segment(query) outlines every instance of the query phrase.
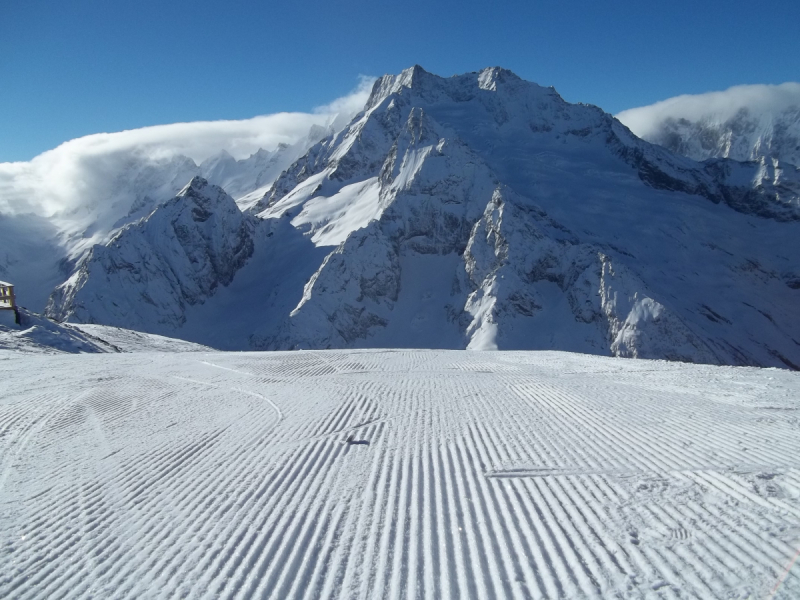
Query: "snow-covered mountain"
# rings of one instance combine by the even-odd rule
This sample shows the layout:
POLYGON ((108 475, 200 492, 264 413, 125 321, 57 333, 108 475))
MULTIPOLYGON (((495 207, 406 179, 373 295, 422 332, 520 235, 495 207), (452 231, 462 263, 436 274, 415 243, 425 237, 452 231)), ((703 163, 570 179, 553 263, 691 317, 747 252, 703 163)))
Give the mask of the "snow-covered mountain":
MULTIPOLYGON (((314 125, 305 136, 291 144, 280 144, 272 151, 261 149, 244 159, 238 160, 224 150, 199 163, 181 154, 163 157, 133 150, 121 151, 112 156, 93 159, 101 164, 85 169, 94 176, 81 183, 85 191, 82 201, 49 217, 31 212, 5 214, 0 211, 0 277, 18 285, 20 303, 35 311, 43 311, 54 287, 63 282, 96 244, 106 244, 122 227, 146 217, 156 208, 175 196, 192 177, 200 176, 214 184, 221 185, 244 209, 259 200, 282 171, 333 129, 314 125)), ((83 179, 78 173, 74 179, 83 179)), ((0 188, 0 201, 4 190, 0 188)))
POLYGON ((649 106, 628 110, 619 114, 618 118, 642 138, 667 148, 673 152, 699 161, 721 157, 744 161, 770 162, 774 159, 800 166, 800 83, 787 83, 777 86, 738 86, 725 91, 693 96, 681 96, 649 106))
POLYGON ((444 79, 417 67, 378 80, 365 107, 343 131, 329 135, 291 165, 243 216, 224 192, 197 178, 178 196, 92 252, 50 301, 49 314, 69 320, 125 326, 224 348, 259 349, 373 347, 556 349, 622 356, 791 367, 800 366, 800 251, 800 171, 781 162, 744 163, 723 159, 699 163, 639 139, 617 120, 594 106, 566 103, 554 90, 523 81, 509 71, 495 68, 444 79))
POLYGON ((107 187, 102 193, 94 194, 95 202, 84 202, 71 211, 58 214, 53 220, 65 233, 70 257, 78 259, 93 245, 99 242, 104 243, 122 227, 148 215, 157 207, 173 197, 194 177, 199 176, 216 185, 221 186, 245 208, 261 197, 280 173, 330 131, 320 126, 312 126, 307 136, 292 144, 281 144, 272 151, 261 149, 247 158, 237 160, 228 152, 223 150, 198 164, 187 156, 177 155, 165 158, 156 158, 143 154, 131 153, 114 165, 113 176, 103 184, 107 187))
POLYGON ((54 293, 48 310, 53 317, 64 318, 64 307, 70 306, 69 315, 79 322, 96 322, 94 315, 102 314, 107 323, 117 325, 123 321, 135 329, 147 330, 151 323, 177 328, 185 323, 185 306, 200 303, 220 286, 229 285, 237 271, 253 253, 254 219, 242 213, 231 198, 220 188, 196 176, 177 196, 142 220, 124 228, 106 245, 95 245, 81 268, 54 293))
POLYGON ((260 326, 267 326, 291 310, 292 289, 299 290, 325 255, 284 219, 266 221, 242 212, 231 197, 220 188, 196 176, 176 197, 155 209, 150 215, 121 229, 110 242, 94 246, 72 276, 54 291, 45 314, 59 320, 108 325, 158 334, 175 333, 177 338, 212 340, 215 347, 226 349, 246 349, 251 332, 260 326))

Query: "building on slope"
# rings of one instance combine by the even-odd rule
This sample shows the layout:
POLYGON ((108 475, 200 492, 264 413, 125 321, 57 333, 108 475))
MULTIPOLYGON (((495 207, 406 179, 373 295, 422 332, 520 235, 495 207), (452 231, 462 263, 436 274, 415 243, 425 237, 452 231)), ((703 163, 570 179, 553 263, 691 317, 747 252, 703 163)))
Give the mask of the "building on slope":
POLYGON ((0 281, 0 310, 14 310, 16 307, 14 285, 6 282, 0 281))

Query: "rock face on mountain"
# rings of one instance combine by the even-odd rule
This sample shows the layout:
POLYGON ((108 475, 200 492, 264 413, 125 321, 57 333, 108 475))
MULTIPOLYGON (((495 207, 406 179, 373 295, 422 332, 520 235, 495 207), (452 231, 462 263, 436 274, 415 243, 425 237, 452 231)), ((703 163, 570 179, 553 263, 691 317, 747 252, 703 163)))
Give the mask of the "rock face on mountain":
POLYGON ((800 175, 795 167, 719 160, 700 164, 637 138, 616 119, 593 106, 568 104, 556 93, 497 68, 445 79, 415 67, 377 81, 363 111, 341 132, 326 137, 288 168, 238 222, 223 201, 205 209, 214 225, 191 237, 190 248, 229 247, 228 268, 210 258, 175 264, 171 257, 185 247, 165 225, 185 199, 180 196, 102 247, 96 247, 79 272, 53 296, 50 313, 80 321, 107 322, 225 347, 264 349, 364 347, 414 347, 492 349, 558 349, 619 356, 797 368, 800 363, 800 261, 800 175), (227 324, 223 345, 197 325, 210 316, 227 324), (112 307, 118 297, 130 297, 153 307, 112 307), (256 251, 237 275, 250 235, 256 251), (209 242, 213 228, 224 228, 223 242, 209 242), (234 294, 243 311, 227 309, 234 294), (155 302, 147 290, 164 290, 155 302), (202 301, 204 309, 182 308, 202 301), (175 238, 155 245, 152 239, 175 238))
POLYGON ((201 303, 214 294, 218 286, 228 285, 253 252, 255 221, 240 211, 231 197, 220 188, 209 184, 201 178, 195 176, 177 196, 144 219, 124 228, 106 245, 96 245, 70 279, 56 288, 47 310, 48 315, 63 320, 69 318, 79 322, 124 326, 145 331, 158 324, 176 329, 184 324, 186 306, 201 303))
MULTIPOLYGON (((238 160, 224 150, 198 164, 189 157, 181 155, 163 157, 133 150, 121 151, 92 167, 90 180, 81 183, 89 189, 85 199, 75 208, 59 212, 50 219, 50 226, 56 228, 64 242, 60 252, 73 264, 81 261, 94 245, 107 243, 120 229, 147 216, 178 193, 191 178, 198 176, 223 188, 245 209, 261 197, 278 175, 331 130, 314 124, 306 136, 289 145, 281 144, 271 151, 261 149, 246 158, 238 160)), ((47 247, 38 249, 47 253, 47 247)))

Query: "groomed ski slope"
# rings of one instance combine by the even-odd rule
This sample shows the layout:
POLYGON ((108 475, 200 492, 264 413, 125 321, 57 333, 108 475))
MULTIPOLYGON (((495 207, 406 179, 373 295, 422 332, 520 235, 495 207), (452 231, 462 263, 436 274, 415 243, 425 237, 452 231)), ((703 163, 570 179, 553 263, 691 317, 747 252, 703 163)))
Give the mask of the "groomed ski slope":
POLYGON ((800 598, 800 477, 800 374, 783 371, 624 360, 554 352, 317 351, 284 353, 171 353, 59 356, 0 354, 0 598, 21 598, 779 598, 800 598))

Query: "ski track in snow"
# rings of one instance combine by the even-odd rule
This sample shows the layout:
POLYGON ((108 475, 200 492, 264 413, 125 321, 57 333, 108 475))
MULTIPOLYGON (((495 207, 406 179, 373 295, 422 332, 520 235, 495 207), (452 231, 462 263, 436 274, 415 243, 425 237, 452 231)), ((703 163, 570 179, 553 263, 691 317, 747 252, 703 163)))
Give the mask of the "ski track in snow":
POLYGON ((0 355, 0 597, 9 598, 608 598, 800 598, 800 475, 800 375, 790 372, 613 359, 553 352, 315 351, 310 352, 42 356, 0 355))

